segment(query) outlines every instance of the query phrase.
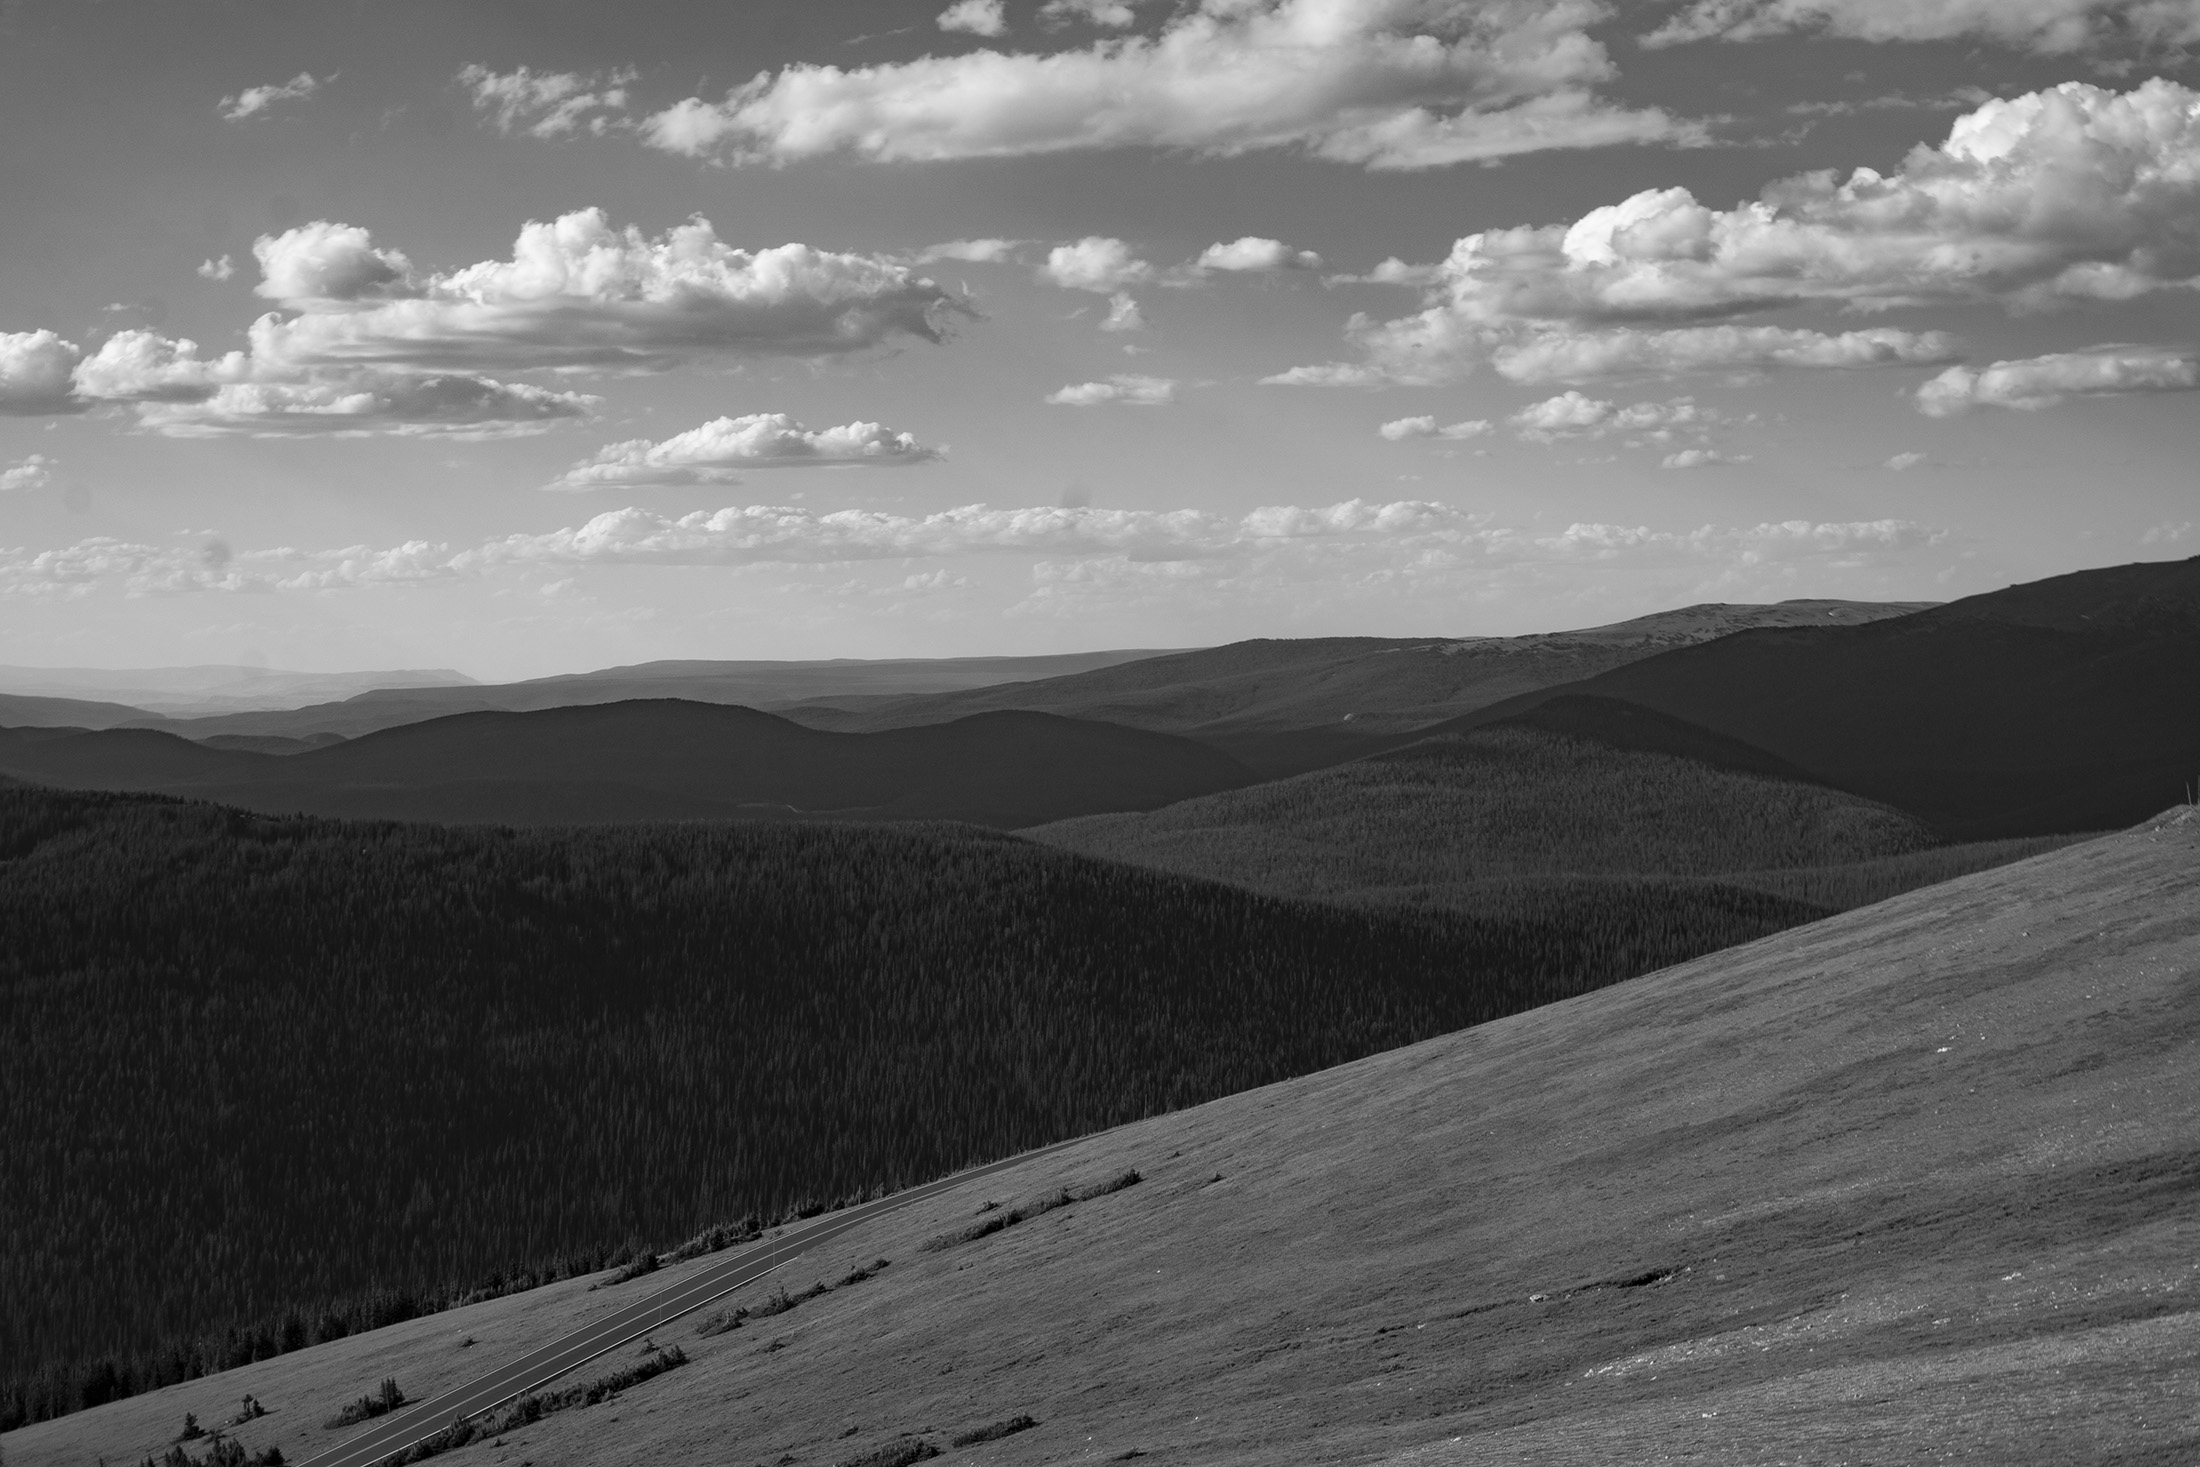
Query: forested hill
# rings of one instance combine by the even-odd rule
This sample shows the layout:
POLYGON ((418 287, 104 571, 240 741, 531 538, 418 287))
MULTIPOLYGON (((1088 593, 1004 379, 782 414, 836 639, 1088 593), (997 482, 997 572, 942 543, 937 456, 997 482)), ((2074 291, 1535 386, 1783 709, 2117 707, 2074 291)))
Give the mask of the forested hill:
POLYGON ((201 803, 0 786, 0 1023, 11 1049, 0 1071, 0 1296, 0 1426, 415 1313, 472 1286, 598 1265, 626 1239, 668 1245, 716 1222, 915 1181, 975 1161, 1283 1078, 1573 994, 1816 915, 1804 902, 1735 892, 1642 915, 1616 907, 1501 920, 1332 908, 1109 863, 966 827, 767 824, 602 827, 550 832, 267 817, 201 803))

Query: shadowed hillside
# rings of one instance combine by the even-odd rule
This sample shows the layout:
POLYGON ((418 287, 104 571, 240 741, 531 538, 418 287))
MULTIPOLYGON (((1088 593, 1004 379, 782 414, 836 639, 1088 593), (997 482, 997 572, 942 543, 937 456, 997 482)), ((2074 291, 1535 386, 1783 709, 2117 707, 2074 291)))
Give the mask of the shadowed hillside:
POLYGON ((1651 657, 1577 683, 1511 700, 1444 727, 1469 728, 1513 716, 1561 694, 1585 694, 1639 705, 1751 744, 1825 781, 1915 813, 1952 837, 1971 838, 2095 829, 2127 824, 2182 797, 2200 765, 2200 558, 2087 571, 1970 598, 1903 618, 1850 627, 1756 630, 1651 657))
POLYGON ((213 805, 0 787, 0 1026, 12 1048, 0 1075, 0 1262, 3 1419, 45 1416, 404 1317, 468 1291, 596 1268, 625 1239, 666 1246, 710 1224, 921 1179, 973 1161, 1206 1099, 1568 996, 1795 923, 1816 909, 1773 895, 1670 911, 1653 931, 1568 908, 1542 920, 1480 920, 1286 902, 963 828, 744 824, 525 831, 267 818, 213 805))
POLYGON ((135 790, 213 799, 261 811, 519 824, 815 816, 880 819, 945 818, 1008 827, 1096 811, 1149 808, 1247 782, 1251 775, 1226 756, 1195 742, 1162 734, 1028 713, 990 714, 947 724, 861 735, 821 733, 751 709, 659 699, 516 713, 475 713, 411 724, 329 746, 282 754, 210 747, 155 731, 0 730, 0 774, 71 788, 135 790))

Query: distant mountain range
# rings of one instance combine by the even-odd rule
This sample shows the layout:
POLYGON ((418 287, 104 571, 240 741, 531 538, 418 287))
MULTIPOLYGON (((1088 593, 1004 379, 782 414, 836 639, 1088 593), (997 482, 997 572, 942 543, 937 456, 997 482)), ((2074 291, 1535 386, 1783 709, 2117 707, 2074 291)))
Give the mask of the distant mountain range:
POLYGON ((475 686, 475 679, 449 669, 321 673, 303 673, 240 665, 199 665, 182 667, 143 669, 52 668, 0 666, 0 695, 123 705, 137 712, 190 718, 245 710, 286 709, 355 696, 378 689, 475 686))

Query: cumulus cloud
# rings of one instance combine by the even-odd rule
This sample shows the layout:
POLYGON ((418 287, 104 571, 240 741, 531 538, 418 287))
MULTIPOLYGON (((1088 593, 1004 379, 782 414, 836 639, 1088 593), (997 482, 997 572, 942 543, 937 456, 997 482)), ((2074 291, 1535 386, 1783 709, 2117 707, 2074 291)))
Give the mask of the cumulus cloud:
POLYGON ((1709 448, 1691 448, 1667 455, 1661 462, 1661 467, 1670 470, 1683 470, 1742 464, 1752 461, 1749 455, 1731 454, 1709 448))
POLYGON ((218 106, 219 115, 226 121, 242 121, 264 113, 278 103, 311 98, 320 88, 321 82, 309 73, 303 71, 286 83, 250 87, 236 95, 223 97, 218 106))
MULTIPOLYGON (((734 163, 781 163, 843 152, 878 161, 924 161, 1148 146, 1221 156, 1281 147, 1375 168, 1424 168, 1549 149, 1694 139, 1699 132, 1656 109, 1632 109, 1600 99, 1595 89, 1615 73, 1604 47, 1587 32, 1608 13, 1599 0, 1202 0, 1177 8, 1154 33, 1102 38, 1083 48, 1035 54, 991 50, 857 68, 802 63, 756 77, 715 102, 691 97, 647 119, 643 137, 664 151, 734 163)), ((1072 7, 1113 21, 1116 6, 1072 7)))
POLYGON ((488 118, 500 133, 549 139, 584 130, 600 136, 624 125, 630 98, 627 88, 640 74, 630 68, 598 73, 536 72, 524 66, 503 74, 478 64, 470 64, 457 71, 455 81, 468 92, 476 112, 488 118))
POLYGON ((1274 239, 1246 235, 1233 242, 1211 244, 1194 262, 1193 269, 1201 271, 1259 273, 1296 269, 1319 270, 1323 263, 1321 257, 1312 251, 1296 250, 1274 239))
POLYGON ((1369 365, 1357 363, 1330 362, 1298 366, 1257 380, 1262 385, 1376 388, 1390 384, 1394 380, 1389 373, 1369 365))
POLYGON ((918 252, 914 258, 915 263, 930 263, 942 260, 952 260, 970 263, 999 263, 1012 260, 1018 250, 1026 241, 990 237, 950 241, 930 246, 918 252))
POLYGON ((1572 390, 1528 406, 1511 415, 1507 422, 1522 439, 1547 443, 1569 438, 1637 434, 1646 442, 1665 443, 1678 436, 1699 435, 1721 424, 1722 417, 1685 396, 1664 402, 1645 401, 1624 406, 1572 390))
POLYGON ((1108 294, 1131 285, 1150 283, 1158 275, 1151 264, 1139 258, 1125 241, 1111 237, 1089 236, 1077 241, 1052 248, 1039 272, 1042 279, 1059 287, 1108 294))
POLYGON ((2200 391, 2200 355, 2148 347, 2108 346, 2083 351, 1996 362, 1982 369, 1953 366, 1919 388, 1915 400, 1920 411, 1932 417, 1953 416, 1981 406, 2034 411, 2060 403, 2069 397, 2200 391))
POLYGON ((962 32, 985 37, 997 37, 1005 33, 1007 26, 1004 13, 1004 0, 957 0, 937 16, 936 25, 943 31, 962 32))
POLYGON ((37 490, 51 486, 56 461, 47 456, 35 453, 18 462, 0 467, 0 493, 37 490))
POLYGON ((227 281, 234 276, 236 268, 234 258, 226 253, 217 259, 209 258, 196 268, 196 273, 202 278, 217 282, 227 281))
POLYGON ((611 444, 573 466, 545 488, 575 490, 638 486, 671 487, 737 482, 743 469, 850 466, 882 467, 919 464, 935 460, 941 455, 906 432, 897 432, 870 421, 812 431, 782 412, 718 418, 657 443, 644 438, 611 444))
POLYGON ((104 403, 147 403, 195 401, 209 396, 226 385, 245 382, 253 376, 253 365, 244 354, 233 352, 212 360, 200 357, 197 343, 184 338, 166 338, 151 330, 135 329, 115 333, 95 351, 78 361, 71 372, 71 389, 81 400, 104 403))
POLYGON ((134 594, 303 591, 415 585, 512 573, 568 574, 593 565, 689 566, 816 565, 988 555, 1046 556, 1033 567, 1040 583, 1087 588, 1157 575, 1181 582, 1268 575, 1299 583, 1356 574, 1387 585, 1403 574, 1465 585, 1514 565, 1620 570, 1679 568, 1700 572, 1817 562, 1850 567, 1914 554, 1941 541, 1940 533, 1909 521, 1789 522, 1679 530, 1580 522, 1554 532, 1494 526, 1485 517, 1432 501, 1351 501, 1319 507, 1267 506, 1236 517, 1199 510, 996 509, 974 504, 917 517, 851 509, 826 513, 788 506, 744 506, 672 517, 633 507, 602 513, 576 527, 496 538, 466 549, 415 541, 382 550, 361 546, 313 553, 290 548, 216 555, 201 547, 144 545, 99 539, 48 552, 0 551, 0 593, 82 593, 116 580, 134 594))
POLYGON ((1136 24, 1137 17, 1130 0, 1047 0, 1038 13, 1040 21, 1050 26, 1078 22, 1115 30, 1127 29, 1136 24))
POLYGON ((1492 430, 1488 420, 1470 420, 1439 426, 1434 415, 1419 415, 1392 420, 1379 425, 1377 432, 1384 439, 1395 442, 1419 438, 1437 438, 1461 440, 1482 436, 1492 430))
POLYGON ((798 243, 753 252, 727 245, 701 217, 656 237, 610 226, 601 210, 587 209, 522 227, 509 261, 487 261, 444 273, 419 273, 401 253, 376 247, 364 229, 319 221, 255 244, 266 277, 259 289, 299 314, 265 316, 251 328, 254 354, 270 363, 303 366, 374 364, 442 370, 518 370, 570 367, 649 369, 714 357, 757 355, 821 357, 868 349, 904 336, 941 341, 946 317, 968 309, 937 284, 886 258, 818 250, 798 243))
POLYGON ((1081 407, 1108 405, 1157 406, 1174 402, 1177 383, 1172 379, 1132 374, 1116 374, 1105 380, 1065 386, 1048 395, 1045 399, 1048 404, 1081 407))
POLYGON ((589 414, 599 399, 582 394, 502 382, 471 375, 358 369, 305 376, 297 380, 258 380, 227 383, 200 397, 142 400, 137 412, 142 426, 170 437, 331 435, 350 436, 369 434, 487 438, 537 432, 589 414))
POLYGON ((1755 200, 1722 210, 1699 203, 1685 188, 1650 189, 1566 223, 1485 231, 1460 239, 1436 271, 1419 313, 1380 323, 1357 319, 1350 330, 1372 365, 1396 381, 1448 381, 1491 361, 1517 381, 1569 381, 1627 372, 1948 361, 1954 345, 1945 335, 1884 330, 1819 334, 1784 328, 1703 325, 1783 308, 1824 304, 1852 311, 1990 301, 2020 310, 2067 300, 2123 300, 2200 281, 2200 93, 2157 77, 2123 94, 2075 83, 1984 104, 1954 122, 1943 144, 1915 148, 1895 174, 1812 172, 1774 182, 1755 200))
POLYGON ((1111 332, 1126 332, 1142 330, 1147 326, 1138 301, 1126 292, 1118 292, 1110 298, 1108 315, 1100 324, 1100 330, 1111 332))
POLYGON ((1903 451, 1890 456, 1881 467, 1887 471, 1899 473, 1927 465, 1930 461, 1925 453, 1918 451, 1903 451))
POLYGON ((1747 41, 1800 31, 1878 42, 1910 42, 1980 39, 2046 53, 2068 53, 2126 44, 2177 46, 2200 42, 2200 0, 1699 0, 1642 40, 1654 47, 1711 39, 1747 41))
POLYGON ((83 354, 78 347, 49 329, 26 332, 0 332, 0 415, 46 415, 81 411, 88 405, 75 396, 71 377, 83 354))

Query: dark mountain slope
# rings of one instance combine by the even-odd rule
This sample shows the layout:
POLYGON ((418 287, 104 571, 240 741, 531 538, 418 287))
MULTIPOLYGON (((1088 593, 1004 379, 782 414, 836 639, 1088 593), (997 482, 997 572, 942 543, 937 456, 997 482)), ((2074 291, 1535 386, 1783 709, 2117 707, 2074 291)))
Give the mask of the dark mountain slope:
POLYGON ((125 726, 171 726, 170 721, 139 708, 118 703, 56 696, 0 693, 0 728, 28 727, 102 729, 125 726))
POLYGON ((1673 930, 1647 949, 1570 911, 1543 923, 1296 904, 1078 856, 968 827, 737 824, 528 831, 265 818, 212 805, 14 787, 0 789, 0 1025, 12 1048, 0 1075, 0 1281, 0 1428, 392 1320, 492 1281, 596 1269, 626 1239, 668 1245, 714 1223, 917 1180, 977 1160, 1264 1083, 1557 999, 1790 924, 1814 908, 1761 895, 1714 932, 1673 930))
POLYGON ((1098 811, 1150 808, 1248 782, 1250 774, 1224 755, 1187 739, 1034 713, 992 713, 950 723, 871 734, 826 734, 751 709, 668 699, 512 713, 474 713, 410 724, 308 752, 277 755, 216 749, 148 730, 56 735, 48 731, 0 730, 0 774, 67 787, 162 792, 214 799, 262 811, 532 824, 626 820, 812 815, 846 818, 949 818, 1010 827, 1098 811))
POLYGON ((2200 559, 2093 570, 1974 597, 1908 617, 1853 627, 1756 630, 1654 656, 1581 682, 1510 700, 1444 726, 1462 730, 1523 714, 1564 693, 1615 699, 1666 714, 1761 748, 1822 780, 1902 807, 1963 838, 2105 828, 2130 823, 2174 801, 2200 770, 2200 559))

